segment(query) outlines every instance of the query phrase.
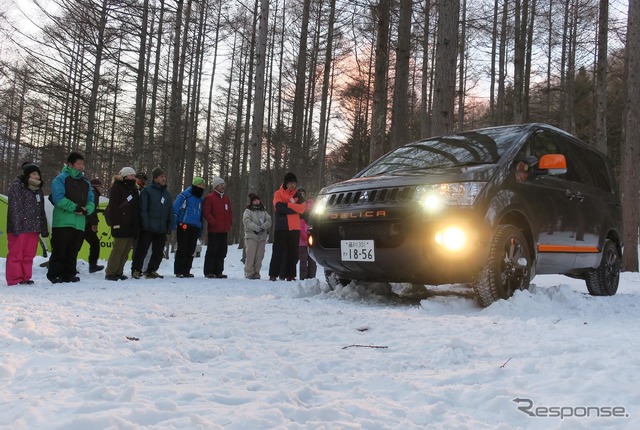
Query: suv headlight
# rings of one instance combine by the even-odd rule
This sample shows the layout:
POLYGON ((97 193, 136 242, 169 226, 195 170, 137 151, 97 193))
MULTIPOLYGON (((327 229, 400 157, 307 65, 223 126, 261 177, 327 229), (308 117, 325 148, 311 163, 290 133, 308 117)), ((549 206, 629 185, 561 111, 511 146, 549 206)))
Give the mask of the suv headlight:
POLYGON ((480 194, 487 182, 462 182, 458 183, 448 183, 424 185, 416 187, 414 199, 422 205, 427 210, 432 211, 436 211, 447 205, 454 206, 466 206, 473 205, 479 194, 480 194))
POLYGON ((323 214, 326 210, 327 203, 329 199, 329 195, 324 194, 326 195, 321 195, 317 197, 314 203, 312 211, 312 214, 318 216, 323 214))

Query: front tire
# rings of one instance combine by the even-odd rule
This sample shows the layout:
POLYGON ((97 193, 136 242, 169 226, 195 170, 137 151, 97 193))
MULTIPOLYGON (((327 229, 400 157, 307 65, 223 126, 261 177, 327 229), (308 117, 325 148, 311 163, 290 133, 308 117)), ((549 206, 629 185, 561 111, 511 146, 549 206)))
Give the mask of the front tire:
POLYGON ((593 296, 611 296, 616 294, 618 288, 621 260, 621 255, 618 246, 612 241, 607 239, 604 244, 601 262, 597 269, 587 272, 585 279, 589 293, 593 296))
POLYGON ((485 307, 500 299, 509 299, 516 290, 524 290, 529 287, 532 263, 529 246, 525 237, 521 230, 512 225, 503 225, 498 227, 494 235, 490 246, 489 255, 486 266, 482 270, 478 278, 473 284, 473 288, 480 304, 485 307))

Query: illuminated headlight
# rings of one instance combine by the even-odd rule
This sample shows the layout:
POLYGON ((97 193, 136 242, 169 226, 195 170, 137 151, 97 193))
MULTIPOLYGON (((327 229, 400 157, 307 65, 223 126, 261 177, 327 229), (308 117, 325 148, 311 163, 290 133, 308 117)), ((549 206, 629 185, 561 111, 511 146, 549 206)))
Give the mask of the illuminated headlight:
POLYGON ((309 235, 307 239, 307 244, 309 247, 313 247, 314 242, 314 238, 313 235, 309 235))
POLYGON ((329 195, 320 195, 315 201, 313 206, 312 213, 314 215, 319 216, 317 215, 322 215, 326 210, 327 203, 329 199, 329 195))
POLYGON ((435 237, 435 242, 450 251, 459 251, 465 248, 467 244, 468 240, 467 233, 461 228, 452 226, 436 232, 435 237))
POLYGON ((463 182, 459 183, 448 183, 417 186, 414 199, 420 203, 426 210, 432 211, 436 211, 447 205, 460 205, 464 206, 473 205, 476 199, 486 184, 486 182, 463 182))

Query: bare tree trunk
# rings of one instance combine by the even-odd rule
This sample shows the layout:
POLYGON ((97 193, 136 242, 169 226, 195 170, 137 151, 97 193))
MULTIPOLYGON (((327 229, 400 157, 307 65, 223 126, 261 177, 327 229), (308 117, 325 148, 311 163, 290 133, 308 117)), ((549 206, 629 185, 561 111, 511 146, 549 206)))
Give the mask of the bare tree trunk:
POLYGON ((100 15, 100 19, 98 29, 98 35, 96 43, 96 51, 91 94, 88 111, 86 143, 85 153, 87 157, 87 163, 91 166, 93 162, 92 157, 94 143, 95 123, 95 115, 98 95, 100 84, 100 71, 102 59, 102 54, 104 46, 104 31, 106 26, 107 16, 107 0, 103 0, 100 15))
POLYGON ((489 109, 489 114, 491 123, 495 123, 496 121, 495 90, 496 78, 496 62, 498 35, 497 27, 498 25, 499 0, 494 0, 493 19, 492 35, 491 56, 490 76, 489 109))
POLYGON ((410 124, 409 107, 407 102, 408 98, 411 46, 412 6, 412 0, 400 0, 400 9, 398 27, 398 38, 396 54, 396 72, 393 99, 392 118, 390 133, 391 146, 394 148, 408 143, 410 132, 410 124))
MULTIPOLYGON (((115 77, 114 88, 114 98, 112 106, 111 121, 111 132, 109 142, 109 164, 112 169, 115 167, 114 155, 115 151, 115 136, 117 120, 118 95, 119 93, 119 82, 120 76, 119 72, 120 68, 120 57, 123 50, 119 48, 116 63, 115 77)), ((122 38, 120 44, 120 48, 121 48, 122 44, 122 38)), ((135 167, 135 169, 139 169, 139 167, 135 167)))
POLYGON ((432 134, 439 135, 450 133, 454 127, 454 114, 456 91, 456 64, 458 48, 458 40, 460 0, 450 0, 446 2, 438 2, 438 32, 436 44, 437 46, 435 72, 434 95, 432 122, 432 134))
POLYGON ((391 0, 380 0, 378 6, 374 8, 374 15, 377 21, 374 75, 374 86, 372 112, 370 148, 370 161, 374 161, 384 154, 384 143, 386 128, 387 106, 387 86, 389 55, 390 7, 391 0))
POLYGON ((136 76, 136 100, 135 113, 134 136, 134 166, 137 168, 142 165, 144 130, 144 121, 145 117, 144 106, 144 96, 145 92, 144 79, 146 73, 145 68, 145 60, 147 37, 148 13, 149 5, 148 0, 144 0, 143 4, 142 19, 140 31, 140 45, 138 59, 138 68, 136 76))
POLYGON ((212 113, 214 80, 215 80, 217 61, 217 57, 219 42, 220 23, 222 14, 221 8, 222 4, 222 0, 218 0, 218 11, 216 24, 215 28, 216 28, 214 40, 215 48, 214 48, 212 68, 209 90, 207 116, 205 138, 204 170, 203 174, 205 179, 210 183, 210 171, 211 137, 211 125, 212 113))
POLYGON ((640 223, 639 210, 640 190, 640 176, 638 166, 640 162, 640 122, 637 118, 640 107, 640 0, 629 0, 629 4, 627 28, 627 43, 626 50, 627 64, 626 91, 627 97, 626 101, 627 105, 623 150, 622 171, 621 178, 623 208, 624 237, 623 242, 625 247, 622 264, 622 271, 638 272, 638 228, 640 223))
MULTIPOLYGON (((566 112, 568 107, 567 98, 567 63, 569 40, 570 14, 569 16, 571 0, 565 0, 564 7, 564 14, 561 57, 560 74, 560 89, 559 112, 564 113, 566 112)), ((562 127, 568 130, 569 126, 568 116, 562 114, 562 127)))
POLYGON ((551 74, 553 46, 551 42, 553 35, 553 8, 554 0, 549 0, 548 32, 548 39, 549 41, 547 55, 547 67, 546 72, 547 76, 546 87, 546 94, 547 98, 546 105, 546 114, 547 118, 551 118, 551 84, 552 78, 551 74))
POLYGON ((252 192, 258 192, 259 179, 260 175, 263 133, 264 113, 265 102, 264 93, 266 52, 268 37, 269 0, 262 0, 259 21, 259 33, 257 46, 255 84, 255 93, 250 150, 250 165, 248 183, 248 190, 252 192))
POLYGON ((205 3, 200 3, 199 25, 196 37, 195 60, 195 68, 192 74, 194 78, 193 89, 191 100, 188 138, 186 144, 188 148, 185 159, 186 160, 183 186, 186 187, 191 184, 196 167, 197 139, 197 132, 199 119, 200 91, 202 79, 202 72, 204 52, 204 44, 205 34, 204 27, 207 20, 206 7, 205 3))
MULTIPOLYGON (((151 107, 149 115, 148 132, 148 147, 151 152, 155 147, 155 126, 158 86, 159 72, 161 56, 164 16, 164 0, 160 0, 160 12, 157 36, 157 41, 152 89, 151 102, 151 107)), ((153 158, 148 155, 146 161, 144 156, 144 154, 139 165, 134 165, 136 170, 141 169, 145 164, 145 160, 148 164, 153 158)), ((150 151, 145 151, 146 153, 150 151)))
POLYGON ((297 172, 302 164, 301 156, 302 158, 301 150, 303 134, 304 106, 304 93, 306 81, 307 53, 307 48, 308 30, 311 0, 303 0, 303 12, 301 28, 301 32, 296 70, 296 80, 292 120, 291 159, 291 169, 297 172))
POLYGON ((327 45, 325 55, 321 101, 320 115, 319 136, 318 161, 318 178, 321 184, 325 182, 325 169, 327 140, 327 134, 325 129, 329 123, 328 97, 331 73, 333 65, 332 59, 333 53, 333 41, 335 18, 336 4, 336 0, 330 0, 330 11, 328 24, 327 45))
POLYGON ((422 64, 421 98, 420 115, 420 138, 427 138, 430 134, 429 110, 430 106, 429 101, 429 76, 432 69, 429 64, 430 34, 430 28, 431 0, 425 0, 424 13, 424 32, 422 40, 422 51, 423 49, 422 64))
POLYGON ((537 0, 532 0, 530 15, 530 20, 528 25, 525 61, 524 81, 523 100, 523 118, 525 122, 529 121, 530 113, 530 86, 532 62, 533 32, 535 23, 537 4, 537 0))
POLYGON ((528 5, 528 0, 515 0, 515 27, 514 56, 514 86, 513 119, 514 123, 522 123, 524 118, 523 98, 524 86, 524 63, 526 43, 526 33, 528 5))
POLYGON ((179 180, 177 173, 179 169, 180 161, 179 157, 181 142, 182 106, 182 92, 180 72, 180 48, 182 20, 183 0, 177 0, 176 23, 175 21, 173 56, 173 65, 171 83, 171 97, 169 115, 169 127, 168 132, 165 136, 165 144, 168 143, 169 153, 167 160, 167 171, 170 175, 170 189, 175 190, 178 188, 179 180), (168 137, 169 142, 166 142, 168 137))
POLYGON ((501 24, 500 42, 498 66, 498 90, 496 107, 497 109, 498 124, 504 124, 506 120, 506 95, 505 82, 507 74, 506 69, 507 38, 508 22, 509 0, 503 0, 503 6, 501 24))
POLYGON ((595 141, 597 149, 606 154, 607 152, 607 123, 606 119, 607 107, 607 92, 608 44, 608 38, 609 0, 600 0, 599 5, 598 32, 596 74, 595 78, 596 82, 596 137, 595 141))
POLYGON ((458 89, 458 122, 457 129, 460 130, 464 128, 465 114, 466 79, 465 67, 466 49, 466 12, 467 0, 462 0, 462 16, 460 21, 461 29, 460 33, 458 75, 459 82, 458 89))

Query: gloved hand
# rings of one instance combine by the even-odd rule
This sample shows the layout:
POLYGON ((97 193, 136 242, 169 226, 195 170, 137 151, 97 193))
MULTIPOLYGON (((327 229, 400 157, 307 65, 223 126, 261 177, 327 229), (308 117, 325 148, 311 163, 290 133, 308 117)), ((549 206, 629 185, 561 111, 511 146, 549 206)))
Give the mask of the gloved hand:
POLYGON ((48 230, 44 230, 46 231, 41 232, 41 234, 40 234, 42 238, 45 238, 49 236, 49 234, 48 230))

